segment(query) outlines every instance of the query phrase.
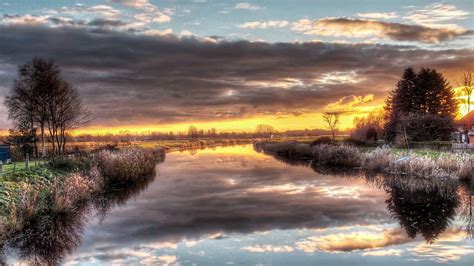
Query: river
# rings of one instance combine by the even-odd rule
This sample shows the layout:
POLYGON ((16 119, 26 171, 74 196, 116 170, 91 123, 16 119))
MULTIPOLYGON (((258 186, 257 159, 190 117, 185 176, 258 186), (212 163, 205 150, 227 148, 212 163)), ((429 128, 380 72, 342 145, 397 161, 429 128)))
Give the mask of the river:
POLYGON ((411 183, 389 183, 382 177, 366 175, 355 170, 344 171, 288 163, 254 151, 252 145, 223 147, 194 151, 175 152, 168 154, 165 162, 158 165, 153 179, 108 197, 96 200, 92 207, 85 207, 71 217, 61 217, 46 230, 40 226, 41 235, 11 249, 18 261, 33 257, 40 262, 43 257, 69 265, 269 265, 429 265, 439 264, 474 265, 474 247, 468 229, 472 228, 471 217, 472 188, 456 185, 453 190, 441 188, 434 190, 423 185, 413 188, 411 183), (47 242, 39 246, 37 242, 47 242))

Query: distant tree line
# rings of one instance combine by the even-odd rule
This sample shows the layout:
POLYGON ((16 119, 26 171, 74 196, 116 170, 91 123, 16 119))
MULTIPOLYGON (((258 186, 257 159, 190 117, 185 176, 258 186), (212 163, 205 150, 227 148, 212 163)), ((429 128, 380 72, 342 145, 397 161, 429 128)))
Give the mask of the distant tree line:
MULTIPOLYGON (((41 156, 46 157, 46 143, 48 139, 51 144, 53 154, 61 154, 65 151, 66 143, 68 139, 67 134, 68 130, 74 129, 87 123, 92 119, 89 111, 84 106, 77 90, 61 76, 59 67, 51 60, 47 60, 40 58, 35 58, 30 61, 18 67, 18 76, 4 102, 8 110, 8 117, 13 120, 14 128, 10 130, 10 139, 15 138, 20 138, 32 144, 37 155, 38 151, 36 144, 38 138, 41 143, 41 156), (36 132, 39 127, 39 139, 36 132)), ((23 147, 28 143, 22 143, 23 147)))

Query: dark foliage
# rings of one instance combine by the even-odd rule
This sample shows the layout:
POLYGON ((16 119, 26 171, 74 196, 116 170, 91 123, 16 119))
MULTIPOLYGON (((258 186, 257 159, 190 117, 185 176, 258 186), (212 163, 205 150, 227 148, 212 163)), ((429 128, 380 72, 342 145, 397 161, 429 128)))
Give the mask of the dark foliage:
POLYGON ((417 73, 411 68, 407 68, 398 84, 396 89, 390 92, 386 102, 386 122, 384 128, 385 137, 389 141, 393 141, 402 132, 406 132, 413 135, 421 137, 426 141, 435 140, 446 140, 451 137, 447 134, 437 132, 446 132, 446 127, 451 129, 454 125, 454 117, 457 110, 457 102, 454 98, 454 92, 442 75, 433 69, 423 68, 417 73), (420 127, 412 127, 409 131, 407 128, 399 129, 406 126, 403 119, 410 114, 418 116, 430 115, 425 118, 430 130, 435 131, 434 136, 430 131, 422 136, 423 132, 419 132, 427 129, 420 127), (434 121, 444 121, 444 126, 434 121), (443 126, 438 130, 436 126, 443 126))
MULTIPOLYGON (((430 114, 410 114, 401 120, 405 127, 407 134, 408 140, 413 141, 436 141, 449 140, 454 129, 454 126, 450 117, 430 114)), ((402 125, 399 124, 397 132, 402 133, 402 125)))
POLYGON ((329 137, 321 137, 311 142, 310 146, 318 145, 323 144, 327 144, 336 145, 337 143, 333 138, 329 137))

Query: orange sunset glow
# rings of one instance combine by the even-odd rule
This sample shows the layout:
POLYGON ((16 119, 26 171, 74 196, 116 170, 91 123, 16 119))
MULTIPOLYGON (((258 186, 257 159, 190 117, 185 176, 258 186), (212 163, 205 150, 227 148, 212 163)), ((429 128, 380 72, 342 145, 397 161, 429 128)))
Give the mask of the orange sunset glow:
POLYGON ((0 0, 0 265, 67 265, 90 266, 115 265, 310 265, 391 266, 474 265, 474 13, 474 0, 431 1, 427 0, 164 0, 0 0))

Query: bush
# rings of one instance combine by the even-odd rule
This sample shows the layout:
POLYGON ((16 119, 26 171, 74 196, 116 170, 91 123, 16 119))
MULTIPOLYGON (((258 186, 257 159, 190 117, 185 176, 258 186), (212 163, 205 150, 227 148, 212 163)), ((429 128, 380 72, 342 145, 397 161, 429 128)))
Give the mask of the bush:
POLYGON ((351 167, 355 167, 360 166, 362 157, 362 155, 359 149, 355 147, 349 146, 338 146, 323 144, 319 145, 312 146, 312 158, 314 163, 336 166, 351 167))
POLYGON ((366 142, 364 141, 359 140, 354 138, 349 137, 349 138, 344 139, 344 143, 350 145, 362 147, 360 146, 366 146, 366 142))
POLYGON ((458 165, 456 174, 459 179, 465 181, 474 180, 474 158, 468 155, 458 156, 458 165))
MULTIPOLYGON (((464 180, 469 180, 474 178, 474 156, 467 154, 463 154, 457 155, 449 153, 445 153, 437 158, 433 158, 412 153, 404 157, 393 153, 392 149, 378 148, 368 153, 362 153, 359 148, 352 146, 339 146, 324 144, 309 146, 308 144, 296 142, 285 142, 281 143, 271 142, 258 142, 253 145, 258 152, 274 155, 277 159, 297 165, 295 161, 299 158, 307 158, 312 160, 311 165, 320 165, 350 167, 360 167, 363 169, 376 172, 382 172, 397 175, 409 175, 423 177, 429 177, 444 178, 449 177, 464 180)), ((305 165, 305 163, 299 163, 305 165)))
POLYGON ((82 172, 86 172, 90 171, 93 167, 94 163, 92 159, 84 156, 80 156, 78 157, 62 157, 54 158, 49 162, 49 166, 54 169, 63 171, 68 172, 75 172, 77 171, 82 172))
POLYGON ((313 146, 323 144, 327 144, 336 145, 337 143, 333 138, 329 137, 321 137, 311 142, 310 146, 313 146))
POLYGON ((400 122, 405 124, 405 129, 402 128, 402 124, 399 124, 398 134, 401 135, 406 131, 408 136, 409 141, 427 141, 452 140, 452 133, 454 130, 454 122, 452 118, 439 116, 440 115, 426 114, 421 115, 419 114, 411 114, 405 117, 404 117, 402 122, 400 122))
POLYGON ((153 151, 149 149, 128 148, 120 151, 107 151, 105 150, 100 152, 96 155, 99 173, 103 176, 106 183, 115 182, 131 182, 137 179, 144 178, 154 174, 156 159, 153 154, 153 151))
POLYGON ((52 209, 58 211, 63 211, 74 207, 76 204, 85 200, 91 195, 95 192, 102 188, 103 180, 96 169, 92 169, 87 175, 83 173, 73 173, 69 175, 64 177, 64 179, 56 183, 52 190, 53 196, 53 204, 52 209))
POLYGON ((372 151, 365 154, 364 154, 361 165, 363 169, 369 170, 372 171, 386 171, 389 169, 390 163, 396 159, 396 157, 392 154, 391 153, 389 149, 380 148, 376 148, 376 149, 372 151))

